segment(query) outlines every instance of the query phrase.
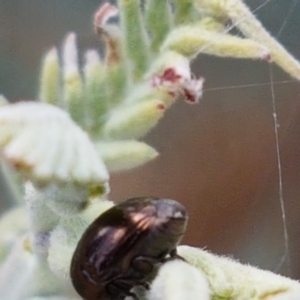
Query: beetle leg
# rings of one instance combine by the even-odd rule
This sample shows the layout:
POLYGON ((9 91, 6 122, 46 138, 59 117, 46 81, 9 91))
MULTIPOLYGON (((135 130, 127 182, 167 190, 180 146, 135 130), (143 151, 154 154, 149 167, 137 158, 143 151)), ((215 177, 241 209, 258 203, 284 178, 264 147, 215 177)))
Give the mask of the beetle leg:
POLYGON ((175 259, 179 259, 185 261, 186 261, 182 256, 178 255, 177 250, 176 248, 174 249, 170 252, 170 257, 165 258, 163 261, 163 262, 167 262, 175 259))
POLYGON ((108 285, 107 289, 109 293, 113 298, 114 299, 120 299, 115 296, 117 295, 124 298, 128 296, 132 297, 135 300, 139 300, 136 294, 129 291, 136 285, 140 285, 141 284, 137 281, 133 280, 128 280, 125 278, 119 278, 117 279, 116 279, 108 285))
POLYGON ((154 265, 162 262, 162 259, 160 259, 149 257, 143 256, 139 256, 132 259, 131 263, 131 267, 135 270, 142 273, 143 274, 148 274, 152 272, 154 268, 154 265))
POLYGON ((170 257, 173 258, 178 256, 177 251, 177 250, 175 247, 170 253, 170 257))
POLYGON ((139 300, 139 299, 135 293, 129 292, 128 292, 126 296, 130 296, 131 297, 135 300, 139 300))
POLYGON ((144 289, 149 290, 150 288, 150 283, 145 281, 143 282, 139 282, 138 285, 142 286, 144 289))

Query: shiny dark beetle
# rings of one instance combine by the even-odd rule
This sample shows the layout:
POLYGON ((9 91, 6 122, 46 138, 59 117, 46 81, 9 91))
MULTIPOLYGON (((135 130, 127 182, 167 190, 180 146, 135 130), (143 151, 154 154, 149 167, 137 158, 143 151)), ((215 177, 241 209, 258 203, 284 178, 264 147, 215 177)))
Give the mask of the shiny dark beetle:
POLYGON ((78 244, 71 263, 71 274, 72 282, 77 292, 86 300, 112 300, 124 299, 127 295, 137 299, 136 295, 129 291, 135 286, 141 285, 147 288, 149 282, 155 277, 158 266, 165 261, 176 257, 176 247, 184 235, 188 218, 185 207, 173 200, 141 197, 127 200, 111 208, 98 217, 86 230, 78 244))

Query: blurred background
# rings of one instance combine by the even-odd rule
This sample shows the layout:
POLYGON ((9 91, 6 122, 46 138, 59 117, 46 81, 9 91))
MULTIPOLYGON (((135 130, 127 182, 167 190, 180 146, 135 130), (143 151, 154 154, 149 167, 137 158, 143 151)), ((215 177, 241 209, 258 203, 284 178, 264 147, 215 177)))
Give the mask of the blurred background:
MULTIPOLYGON (((219 58, 202 55, 193 64, 194 73, 206 77, 204 97, 198 105, 189 105, 180 100, 168 111, 164 119, 144 140, 160 152, 160 157, 144 167, 112 176, 111 185, 111 199, 118 201, 134 196, 151 195, 176 199, 185 204, 189 212, 190 222, 183 243, 205 248, 215 253, 232 256, 244 263, 248 263, 300 279, 300 84, 276 67, 265 62, 219 58), (270 71, 274 79, 275 97, 279 127, 279 140, 282 169, 283 196, 286 213, 286 223, 289 236, 289 259, 282 257, 286 253, 281 205, 279 199, 279 180, 270 80, 270 71)), ((12 101, 36 98, 39 79, 39 69, 42 55, 54 45, 59 46, 67 32, 74 31, 79 34, 79 45, 82 50, 93 47, 100 48, 100 44, 92 29, 92 17, 102 0, 25 0, 0 0, 0 92, 12 101)), ((255 13, 269 31, 296 57, 300 60, 300 0, 247 0, 247 4, 254 10, 261 4, 266 4, 255 13)), ((3 182, 1 188, 1 211, 10 206, 3 182)))

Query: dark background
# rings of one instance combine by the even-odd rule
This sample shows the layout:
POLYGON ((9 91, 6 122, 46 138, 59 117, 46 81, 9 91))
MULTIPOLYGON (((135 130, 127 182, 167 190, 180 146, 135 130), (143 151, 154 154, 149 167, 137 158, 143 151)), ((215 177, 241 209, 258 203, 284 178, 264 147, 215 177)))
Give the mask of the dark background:
MULTIPOLYGON (((143 167, 125 173, 112 176, 111 186, 112 190, 111 198, 118 201, 132 196, 153 195, 177 199, 185 204, 190 214, 190 221, 184 243, 206 248, 218 254, 231 255, 243 262, 252 264, 300 279, 300 181, 300 85, 275 66, 271 67, 274 79, 278 83, 274 85, 279 126, 279 139, 282 165, 283 193, 289 237, 290 263, 280 264, 285 251, 281 209, 279 199, 278 171, 270 84, 270 66, 265 62, 216 58, 203 55, 193 64, 194 72, 206 78, 205 87, 206 91, 200 104, 192 106, 179 100, 168 112, 160 124, 144 139, 162 154, 157 160, 143 167)), ((94 0, 0 0, 0 92, 12 101, 36 98, 39 76, 39 68, 42 54, 54 45, 60 45, 67 32, 76 31, 79 35, 79 42, 82 49, 100 46, 92 30, 92 14, 102 1, 94 0)), ((255 14, 275 37, 280 32, 278 39, 296 57, 300 58, 300 0, 272 0, 255 14)), ((260 0, 245 1, 253 9, 266 1, 260 0)), ((8 206, 8 200, 2 187, 2 209, 8 206)))

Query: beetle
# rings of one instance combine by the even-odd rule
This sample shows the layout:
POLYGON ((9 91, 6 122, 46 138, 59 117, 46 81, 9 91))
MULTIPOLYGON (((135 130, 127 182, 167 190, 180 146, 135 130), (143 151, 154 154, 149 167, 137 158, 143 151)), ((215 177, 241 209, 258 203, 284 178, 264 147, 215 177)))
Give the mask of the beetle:
POLYGON ((179 257, 176 252, 176 248, 185 233, 188 216, 185 207, 175 200, 150 197, 140 197, 127 200, 112 207, 98 217, 86 230, 78 243, 72 258, 70 273, 73 285, 80 296, 87 300, 112 300, 123 299, 128 296, 138 299, 135 293, 131 292, 132 288, 140 285, 147 289, 154 278, 160 265, 166 261, 179 257))

